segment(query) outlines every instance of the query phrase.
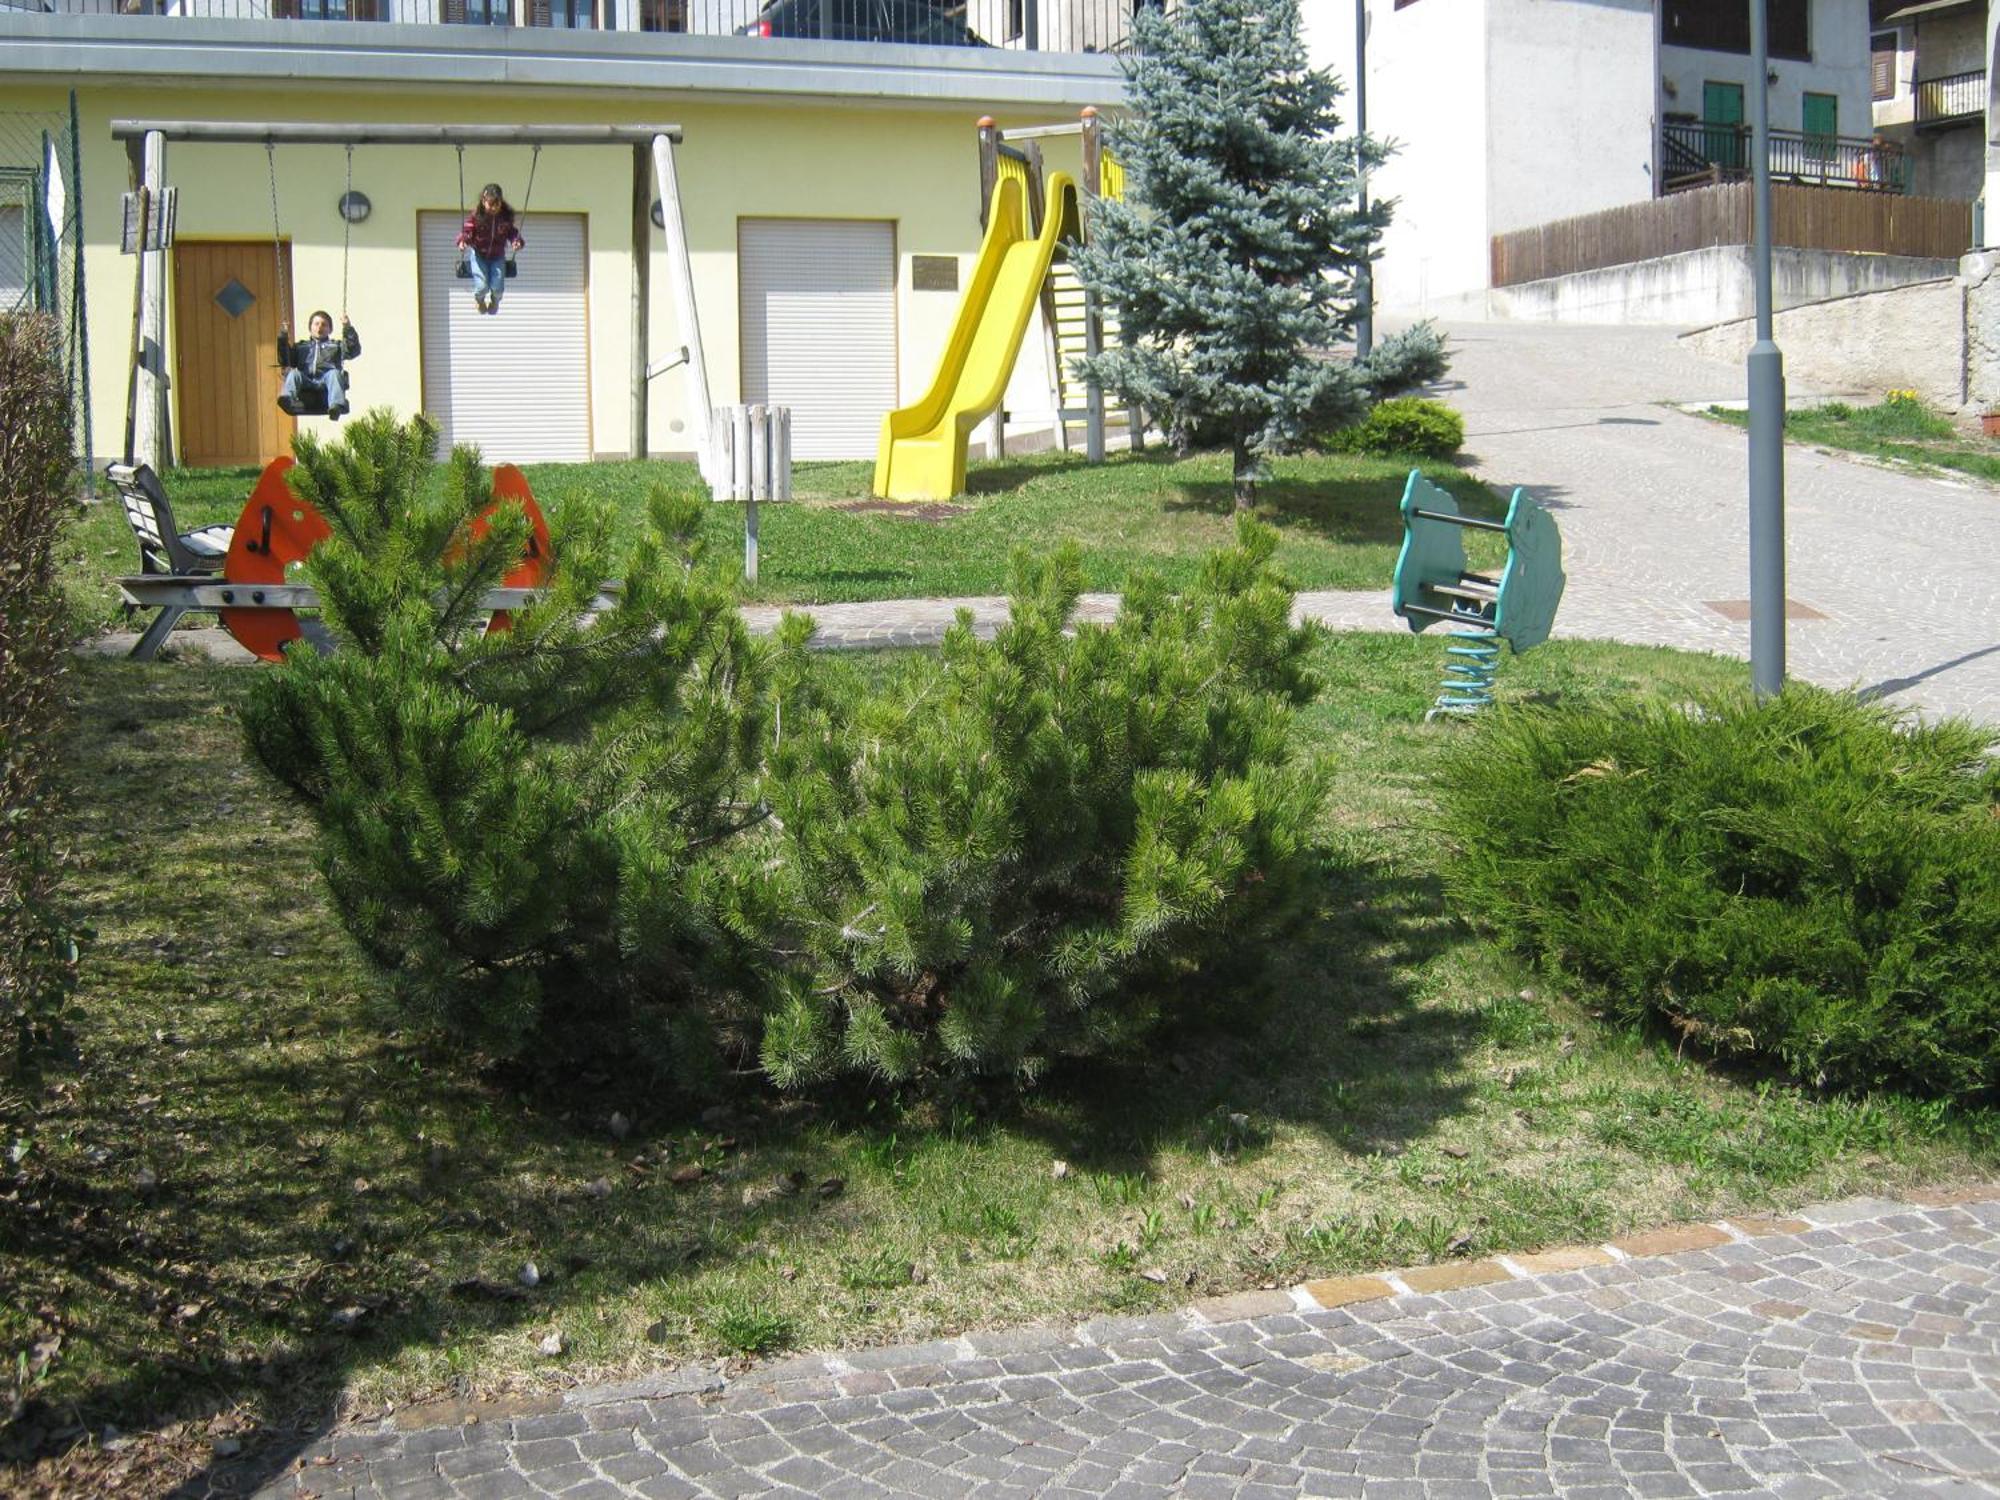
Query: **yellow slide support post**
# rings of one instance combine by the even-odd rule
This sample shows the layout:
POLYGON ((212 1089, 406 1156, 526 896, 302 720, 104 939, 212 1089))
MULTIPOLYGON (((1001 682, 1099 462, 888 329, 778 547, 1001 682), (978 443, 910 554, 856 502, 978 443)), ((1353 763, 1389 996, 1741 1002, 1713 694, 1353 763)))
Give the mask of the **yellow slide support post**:
POLYGON ((889 412, 884 418, 873 487, 875 496, 906 501, 943 500, 965 490, 968 435, 1000 404, 1032 314, 1060 241, 1079 239, 1081 222, 1076 183, 1068 173, 1054 173, 1048 178, 1041 235, 1030 238, 1026 186, 1019 176, 1003 175, 995 184, 988 224, 976 264, 935 377, 926 393, 914 404, 889 412))

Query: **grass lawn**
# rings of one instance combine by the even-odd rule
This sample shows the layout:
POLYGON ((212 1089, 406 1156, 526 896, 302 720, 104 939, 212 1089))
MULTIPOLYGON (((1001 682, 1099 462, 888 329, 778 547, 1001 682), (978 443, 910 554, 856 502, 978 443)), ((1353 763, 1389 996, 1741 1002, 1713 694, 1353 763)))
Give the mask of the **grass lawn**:
MULTIPOLYGON (((1320 649, 1329 691, 1304 728, 1336 769, 1326 834, 1343 857, 1313 926, 1222 1013, 1159 1038, 1141 1065, 1055 1074, 1025 1106, 861 1104, 845 1095, 777 1105, 753 1091, 696 1121, 665 1117, 630 1079, 587 1073, 532 1095, 371 1019, 372 987, 323 901, 305 822, 243 759, 236 711, 252 668, 83 662, 73 753, 78 887, 94 929, 77 1017, 82 1057, 33 1100, 0 1098, 17 1163, 0 1182, 0 1352, 22 1352, 32 1419, 54 1433, 87 1422, 92 1436, 13 1482, 106 1493, 122 1467, 166 1479, 205 1464, 216 1433, 283 1458, 282 1428, 325 1419, 337 1386, 357 1405, 588 1379, 726 1355, 923 1338, 978 1327, 1164 1307, 1210 1292, 1608 1236, 1630 1227, 1910 1183, 1990 1174, 2000 1162, 2000 1116, 1886 1099, 1825 1098, 1684 1058, 1667 1039, 1601 1026, 1575 998, 1547 993, 1442 908, 1425 774, 1464 745, 1462 726, 1422 724, 1441 656, 1435 640, 1356 634, 1320 649), (95 1449, 104 1422, 157 1434, 119 1454, 95 1449), (568 1352, 551 1360, 537 1346, 559 1329, 568 1352)), ((1554 643, 1505 666, 1503 689, 1575 700, 1682 694, 1742 672, 1720 659, 1597 644, 1554 643)))
MULTIPOLYGON (((1099 470, 1060 452, 971 465, 969 487, 954 513, 935 519, 850 508, 867 500, 871 464, 802 464, 797 471, 798 503, 762 509, 760 583, 748 597, 774 602, 816 603, 886 598, 988 595, 1004 592, 1009 558, 1016 546, 1045 547, 1072 537, 1084 547, 1087 589, 1116 592, 1134 567, 1151 566, 1176 581, 1191 579, 1201 556, 1233 535, 1228 457, 1210 453, 1180 460, 1159 448, 1143 454, 1117 454, 1099 470)), ((1398 506, 1410 461, 1308 455, 1275 461, 1273 480, 1263 487, 1262 513, 1282 533, 1278 563, 1301 589, 1354 589, 1387 586, 1403 531, 1398 506)), ((138 570, 136 548, 120 509, 113 503, 96 506, 75 533, 69 574, 83 628, 108 628, 120 617, 113 577, 138 570)), ((612 505, 620 517, 636 526, 648 490, 663 478, 690 479, 693 466, 658 462, 527 466, 534 492, 552 514, 571 496, 588 493, 612 505)), ((257 475, 255 469, 173 471, 165 479, 181 528, 236 519, 257 475)), ((1469 513, 1498 518, 1504 509, 1483 484, 1447 464, 1423 463, 1429 476, 1454 492, 1469 513)), ((722 557, 741 558, 743 519, 740 507, 717 505, 709 510, 709 535, 722 557)), ((1505 549, 1483 533, 1467 539, 1475 563, 1498 564, 1505 549)))
MULTIPOLYGON (((1924 469, 1944 469, 1964 473, 1985 481, 2000 483, 2000 443, 1981 437, 1963 435, 1950 420, 1919 402, 1902 400, 1861 408, 1838 402, 1787 412, 1785 434, 1791 441, 1863 454, 1924 469)), ((1747 411, 1709 407, 1707 416, 1747 429, 1747 411)))

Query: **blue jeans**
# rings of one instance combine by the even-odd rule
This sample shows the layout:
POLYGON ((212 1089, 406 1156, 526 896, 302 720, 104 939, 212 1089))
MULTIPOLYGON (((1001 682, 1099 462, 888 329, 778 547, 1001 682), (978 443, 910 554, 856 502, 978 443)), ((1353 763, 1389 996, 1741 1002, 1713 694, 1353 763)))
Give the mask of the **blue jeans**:
POLYGON ((470 271, 475 297, 484 296, 496 305, 500 301, 505 285, 505 256, 485 257, 468 248, 465 252, 466 263, 470 271))
POLYGON ((303 407, 320 405, 318 398, 323 396, 325 408, 330 412, 337 409, 344 410, 347 406, 344 372, 337 368, 329 369, 314 377, 296 367, 286 371, 282 394, 285 399, 303 407))

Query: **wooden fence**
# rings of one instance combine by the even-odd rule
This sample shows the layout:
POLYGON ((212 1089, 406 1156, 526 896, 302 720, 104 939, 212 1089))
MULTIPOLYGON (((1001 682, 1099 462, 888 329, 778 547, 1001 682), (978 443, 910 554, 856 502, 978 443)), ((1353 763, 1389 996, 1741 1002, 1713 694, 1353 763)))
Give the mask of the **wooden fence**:
MULTIPOLYGON (((1491 237, 1491 285, 1501 287, 1721 245, 1749 245, 1752 241, 1752 183, 1740 182, 1674 194, 1491 237)), ((1971 203, 1775 182, 1772 186, 1773 246, 1811 250, 1954 258, 1971 247, 1971 203)))

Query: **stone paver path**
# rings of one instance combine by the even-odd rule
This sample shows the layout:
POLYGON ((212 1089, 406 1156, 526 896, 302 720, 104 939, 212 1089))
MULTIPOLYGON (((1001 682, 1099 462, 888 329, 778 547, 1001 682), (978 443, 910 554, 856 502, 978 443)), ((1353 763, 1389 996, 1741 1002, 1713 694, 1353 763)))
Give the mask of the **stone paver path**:
POLYGON ((1184 1312, 793 1360, 729 1381, 707 1371, 571 1395, 529 1415, 499 1407, 469 1426, 462 1411, 343 1431, 307 1451, 302 1469, 267 1488, 269 1497, 717 1497, 1195 1497, 1232 1500, 1345 1495, 1375 1500, 1464 1500, 1493 1496, 1988 1496, 2000 1494, 2000 1188, 1818 1205, 1789 1220, 1747 1219, 1671 1230, 1549 1256, 1433 1268, 1203 1303, 1184 1312))

